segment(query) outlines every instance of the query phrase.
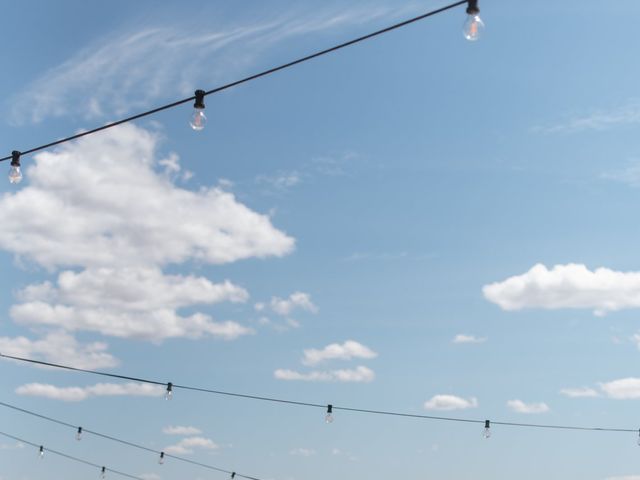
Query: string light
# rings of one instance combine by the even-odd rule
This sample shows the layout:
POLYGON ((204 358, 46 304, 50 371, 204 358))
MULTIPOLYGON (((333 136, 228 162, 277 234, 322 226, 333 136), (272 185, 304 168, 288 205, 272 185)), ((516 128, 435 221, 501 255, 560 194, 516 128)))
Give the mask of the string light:
POLYGON ((236 473, 234 470, 232 473, 231 471, 230 479, 233 480, 235 479, 236 473))
POLYGON ((106 467, 104 466, 101 467, 101 472, 100 477, 101 479, 105 479, 106 477, 106 467))
POLYGON ((171 400, 173 397, 173 386, 172 382, 168 382, 170 383, 167 383, 165 395, 165 400, 171 400))
POLYGON ((194 108, 189 123, 193 130, 198 131, 203 130, 206 124, 207 118, 204 112, 205 106, 204 102, 205 90, 195 90, 195 99, 194 108))
POLYGON ((16 184, 20 182, 23 177, 21 171, 20 159, 21 152, 13 150, 11 158, 11 162, 8 177, 11 184, 16 184))
POLYGON ((327 404, 327 410, 325 418, 325 422, 328 424, 332 423, 334 421, 333 414, 333 405, 329 404, 328 406, 327 404))
MULTIPOLYGON (((472 2, 465 0, 461 0, 381 29, 334 46, 268 69, 207 91, 203 92, 201 99, 205 96, 217 93, 260 78, 267 76, 294 66, 362 42, 414 23, 457 7, 472 2)), ((197 90, 194 96, 176 101, 89 130, 22 151, 19 155, 24 155, 33 153, 111 128, 188 103, 195 100, 191 126, 196 130, 200 130, 205 126, 201 120, 207 121, 204 112, 204 104, 201 100, 202 109, 198 108, 198 101, 199 93, 203 90, 197 90), (198 123, 192 123, 197 109, 201 117, 198 123)), ((23 178, 17 164, 18 169, 13 171, 9 178, 12 183, 17 183, 23 178)), ((18 151, 14 151, 11 156, 0 158, 0 162, 12 159, 12 168, 14 155, 18 151)))
POLYGON ((41 444, 41 446, 39 446, 39 457, 41 460, 44 456, 44 448, 41 444))
POLYGON ((478 0, 468 0, 468 5, 466 10, 467 16, 463 26, 463 34, 466 39, 470 41, 477 41, 481 36, 484 29, 484 24, 479 14, 478 0))
POLYGON ((83 428, 80 426, 79 426, 76 433, 76 440, 79 441, 82 439, 83 428))
POLYGON ((162 465, 165 461, 165 452, 163 451, 161 451, 159 456, 158 463, 162 465))
POLYGON ((483 433, 484 438, 487 439, 491 437, 490 420, 485 420, 485 427, 483 433))

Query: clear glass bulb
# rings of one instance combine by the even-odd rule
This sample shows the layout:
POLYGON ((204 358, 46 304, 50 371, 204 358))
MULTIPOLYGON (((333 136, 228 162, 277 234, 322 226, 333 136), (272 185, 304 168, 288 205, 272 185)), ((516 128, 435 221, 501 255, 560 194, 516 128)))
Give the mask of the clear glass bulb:
POLYGON ((483 436, 486 440, 487 439, 491 437, 491 432, 490 427, 485 427, 484 431, 483 432, 483 436))
POLYGON ((171 400, 173 395, 173 394, 172 390, 167 390, 165 393, 165 400, 171 400))
POLYGON ((44 448, 41 446, 39 450, 39 457, 41 460, 44 456, 44 448))
POLYGON ((102 467, 100 477, 101 479, 105 479, 106 477, 106 468, 104 467, 102 467))
POLYGON ((162 465, 163 463, 164 465, 164 452, 161 452, 158 460, 158 463, 162 465))
POLYGON ((19 165, 12 165, 10 168, 8 176, 9 180, 11 184, 15 184, 19 183, 22 179, 23 178, 20 167, 19 165))
POLYGON ((207 118, 204 112, 204 108, 194 108, 193 112, 190 119, 190 125, 193 130, 198 131, 203 130, 207 122, 207 118))
POLYGON ((463 34, 466 39, 470 41, 477 41, 481 36, 484 29, 484 24, 478 13, 467 14, 467 18, 463 26, 463 34))
POLYGON ((83 433, 82 427, 79 427, 76 434, 76 440, 79 441, 82 439, 82 431, 83 433))
POLYGON ((327 413, 325 417, 325 422, 328 424, 332 423, 334 421, 334 417, 333 417, 332 413, 327 413))

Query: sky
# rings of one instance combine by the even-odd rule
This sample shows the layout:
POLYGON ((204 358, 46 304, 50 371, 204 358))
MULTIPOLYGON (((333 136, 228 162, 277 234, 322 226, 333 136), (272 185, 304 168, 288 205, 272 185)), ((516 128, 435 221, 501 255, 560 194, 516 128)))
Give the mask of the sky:
MULTIPOLYGON (((636 411, 640 396, 640 261, 636 255, 640 231, 633 207, 640 199, 640 98, 637 91, 637 2, 479 1, 486 30, 478 43, 462 38, 463 6, 372 40, 206 98, 207 127, 199 133, 189 128, 189 104, 22 158, 24 181, 0 186, 0 353, 164 382, 320 404, 479 420, 639 429, 636 411)), ((179 390, 166 402, 163 387, 32 366, 6 360, 0 362, 0 401, 154 449, 267 480, 319 480, 327 478, 552 479, 639 480, 638 434, 492 426, 492 438, 484 439, 482 424, 368 415, 338 410, 327 425, 324 410, 179 390)), ((1 3, 4 28, 0 138, 5 156, 194 94, 445 5, 437 0, 321 2, 123 1, 101 2, 27 0, 1 3)), ((73 430, 0 406, 0 432, 148 480, 225 479, 229 476, 170 459, 160 466, 156 455, 88 435, 76 442, 73 430)), ((0 438, 0 480, 99 478, 99 469, 70 461, 9 438, 0 438)))

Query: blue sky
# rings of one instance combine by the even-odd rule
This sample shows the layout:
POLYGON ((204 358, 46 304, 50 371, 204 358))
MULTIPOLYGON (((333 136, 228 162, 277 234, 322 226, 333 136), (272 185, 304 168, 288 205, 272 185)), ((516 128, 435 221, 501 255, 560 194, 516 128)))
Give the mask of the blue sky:
MULTIPOLYGON (((477 419, 634 428, 640 391, 639 352, 640 263, 635 254, 640 233, 633 209, 640 198, 636 32, 637 2, 512 2, 479 2, 487 29, 479 43, 462 39, 463 7, 384 36, 206 99, 208 124, 202 133, 188 128, 189 105, 23 159, 25 178, 17 187, 0 181, 0 312, 0 352, 164 381, 320 403, 477 419)), ((637 435, 499 428, 485 441, 481 426, 336 413, 335 423, 325 425, 324 412, 178 391, 171 403, 162 400, 162 390, 6 362, 0 363, 1 400, 111 435, 268 480, 313 480, 325 478, 558 479, 639 480, 637 435)), ((6 41, 0 45, 4 65, 1 136, 6 155, 224 83, 443 5, 437 1, 271 2, 140 2, 112 1, 105 5, 68 0, 61 2, 27 1, 3 5, 6 41)), ((156 457, 88 436, 76 443, 72 431, 3 409, 1 431, 151 480, 226 478, 173 460, 159 466, 156 457)), ((0 439, 0 480, 97 478, 100 472, 48 455, 40 462, 35 449, 0 439)))

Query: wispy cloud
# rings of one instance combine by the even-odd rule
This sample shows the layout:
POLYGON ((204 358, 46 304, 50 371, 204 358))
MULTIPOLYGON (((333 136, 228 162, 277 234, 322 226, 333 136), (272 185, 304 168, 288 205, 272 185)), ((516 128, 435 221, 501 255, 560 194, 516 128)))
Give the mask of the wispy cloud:
POLYGON ((35 383, 31 383, 20 386, 16 389, 16 393, 20 395, 42 397, 57 400, 72 402, 82 401, 92 397, 109 396, 149 396, 156 397, 164 395, 165 390, 162 386, 131 382, 121 384, 101 383, 85 387, 60 387, 49 384, 35 383))
POLYGON ((560 390, 560 393, 565 396, 571 398, 581 398, 598 397, 599 393, 595 389, 588 387, 580 387, 578 388, 565 388, 560 390))
POLYGON ((192 436, 201 434, 202 432, 201 430, 195 427, 191 426, 167 426, 162 429, 163 433, 169 435, 173 435, 192 436))
POLYGON ((316 455, 317 452, 313 449, 300 447, 299 448, 295 448, 291 450, 290 450, 289 454, 293 456, 297 456, 308 457, 316 455))
POLYGON ((503 281, 490 284, 483 287, 483 292, 486 299, 498 305, 504 310, 512 311, 528 308, 557 309, 593 309, 596 315, 603 315, 609 312, 640 307, 640 272, 622 272, 604 268, 598 268, 592 271, 582 264, 555 265, 551 270, 541 264, 537 264, 524 274, 510 277, 503 281))
MULTIPOLYGON (((233 22, 228 19, 221 19, 218 24, 174 19, 171 26, 158 25, 132 31, 115 32, 92 43, 30 83, 10 101, 10 117, 14 123, 39 122, 49 117, 59 117, 71 114, 92 119, 107 118, 148 107, 159 101, 174 97, 191 95, 196 87, 211 87, 233 79, 258 63, 258 59, 264 52, 285 41, 296 37, 366 24, 382 17, 393 17, 416 7, 412 5, 401 10, 386 6, 366 5, 347 9, 328 6, 305 13, 292 9, 281 14, 265 13, 260 21, 233 22)), ((201 15, 209 20, 217 16, 201 15)))
POLYGON ((301 372, 285 369, 277 369, 274 373, 274 377, 279 380, 296 381, 321 382, 359 383, 367 383, 371 382, 375 379, 375 375, 374 371, 364 366, 359 366, 353 369, 344 369, 324 371, 319 371, 301 372))
POLYGON ((477 398, 473 397, 466 399, 458 396, 447 394, 439 394, 434 396, 424 403, 423 407, 428 410, 434 410, 447 411, 460 410, 478 407, 478 403, 477 398))
POLYGON ((261 312, 270 311, 281 316, 288 316, 296 310, 300 310, 312 313, 317 313, 319 309, 312 301, 311 296, 307 293, 298 291, 291 294, 288 298, 272 297, 269 303, 262 302, 256 303, 254 307, 256 311, 261 312))
POLYGON ((476 344, 483 343, 487 341, 487 337, 478 337, 474 335, 462 334, 458 334, 452 339, 452 343, 457 344, 476 344))
POLYGON ((508 408, 517 413, 530 414, 536 414, 545 413, 550 410, 547 404, 542 402, 538 403, 526 403, 517 399, 507 401, 508 408))
POLYGON ((622 125, 634 124, 640 122, 640 99, 630 99, 626 104, 606 110, 598 110, 582 115, 575 116, 560 123, 548 126, 536 126, 533 130, 537 132, 546 133, 569 133, 594 130, 607 130, 622 125))

